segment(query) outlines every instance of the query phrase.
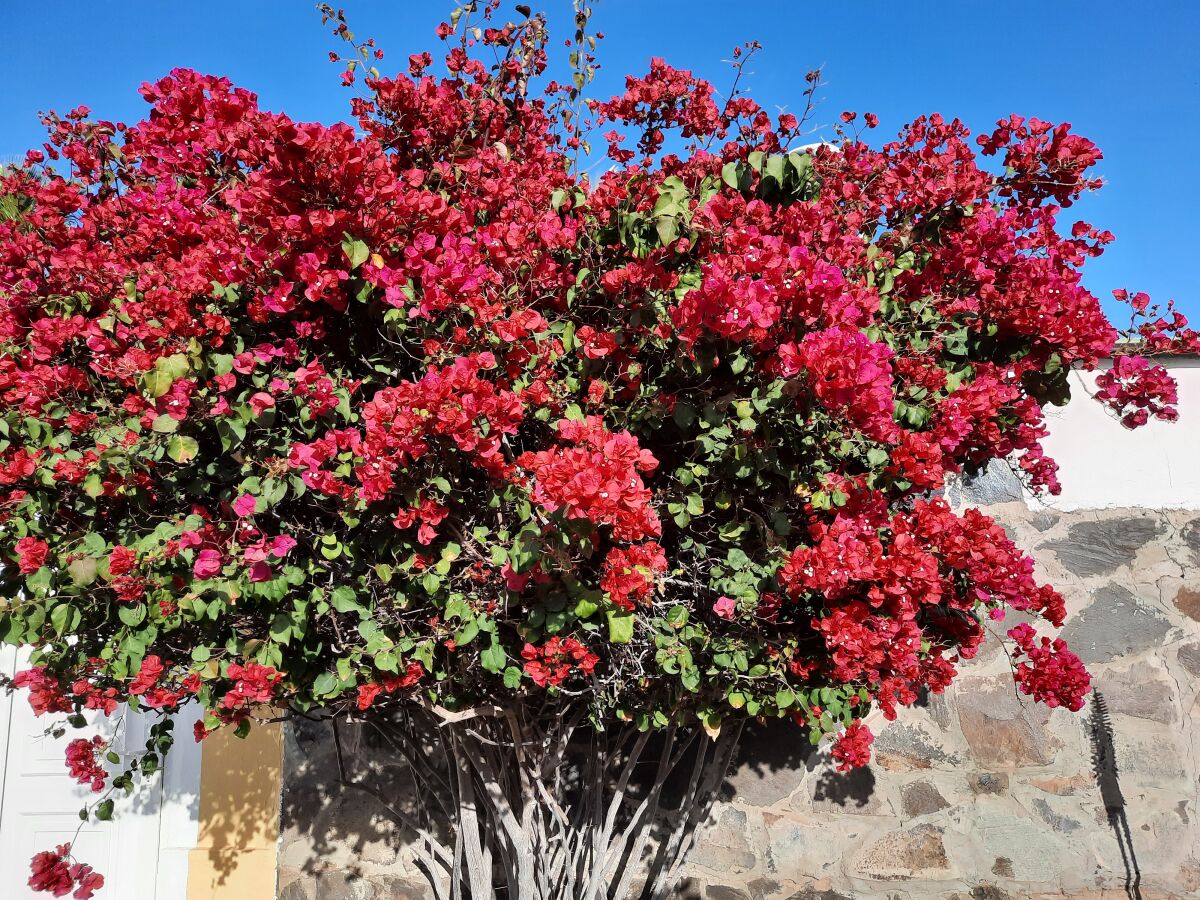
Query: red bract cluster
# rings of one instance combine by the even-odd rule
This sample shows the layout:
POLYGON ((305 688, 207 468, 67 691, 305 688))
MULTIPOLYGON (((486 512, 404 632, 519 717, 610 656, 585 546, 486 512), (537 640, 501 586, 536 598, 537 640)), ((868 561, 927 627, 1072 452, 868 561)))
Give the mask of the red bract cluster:
POLYGON ((18 571, 22 574, 31 574, 41 568, 45 562, 49 551, 49 546, 45 541, 32 537, 26 537, 17 541, 13 548, 17 559, 18 571))
POLYGON ((652 496, 642 480, 642 474, 653 472, 659 463, 649 451, 639 447, 637 440, 627 432, 611 433, 605 429, 599 417, 593 416, 582 422, 562 420, 557 423, 559 438, 572 446, 525 454, 518 459, 518 464, 531 473, 533 500, 549 513, 560 512, 569 520, 582 519, 595 526, 607 526, 614 538, 624 541, 636 541, 659 535, 661 526, 650 502, 652 496))
POLYGON ((358 689, 356 704, 359 710, 364 710, 371 706, 379 695, 384 693, 391 694, 404 689, 410 688, 417 684, 425 673, 419 662, 410 662, 404 674, 388 675, 383 675, 379 681, 361 685, 358 689))
POLYGON ((1162 365, 1153 365, 1144 356, 1123 356, 1115 359, 1110 369, 1099 374, 1096 378, 1097 388, 1096 398, 1104 403, 1118 416, 1126 427, 1135 428, 1146 424, 1151 417, 1166 421, 1174 421, 1178 418, 1176 382, 1162 365))
POLYGON ((226 675, 234 684, 221 699, 221 707, 227 711, 247 710, 270 703, 274 699, 276 685, 283 675, 270 667, 254 662, 243 664, 233 664, 228 667, 226 675))
POLYGON ((870 760, 870 748, 874 741, 874 736, 868 727, 860 721, 855 721, 836 739, 832 746, 831 755, 838 763, 838 771, 847 771, 853 768, 865 766, 870 760))
POLYGON ((898 436, 899 430, 894 420, 893 374, 890 363, 892 352, 886 345, 873 342, 860 331, 832 328, 807 334, 797 349, 785 344, 779 348, 782 376, 794 376, 801 370, 807 373, 815 399, 824 409, 843 415, 861 432, 877 442, 890 443, 898 436))
POLYGON ((89 740, 81 738, 70 741, 65 751, 66 763, 72 777, 81 784, 89 785, 92 791, 98 793, 104 790, 106 785, 107 773, 98 760, 98 755, 107 750, 107 743, 98 735, 89 740))
POLYGON ((70 862, 71 844, 62 844, 53 851, 43 851, 35 855, 31 864, 31 875, 27 884, 35 891, 46 892, 57 898, 70 894, 76 900, 89 900, 104 886, 104 878, 88 865, 70 862))
POLYGON ((576 639, 553 637, 540 647, 527 643, 520 653, 524 661, 524 671, 538 687, 561 685, 574 671, 586 675, 591 674, 599 660, 598 656, 590 651, 576 639))
POLYGON ((15 674, 12 680, 13 687, 27 689, 29 704, 36 715, 72 711, 73 707, 65 695, 58 680, 49 674, 44 667, 34 667, 15 674))
POLYGON ((652 540, 639 544, 633 544, 627 547, 615 547, 609 551, 605 559, 599 585, 601 589, 607 593, 614 605, 627 610, 634 609, 638 602, 648 599, 654 590, 657 575, 666 571, 668 566, 667 558, 660 545, 652 540))
POLYGON ((1062 706, 1074 711, 1082 709, 1085 697, 1090 690, 1090 676, 1077 656, 1069 650, 1062 639, 1038 638, 1030 626, 1023 623, 1009 630, 1008 635, 1016 644, 1015 655, 1018 661, 1015 671, 1015 679, 1022 692, 1052 708, 1062 706))
MULTIPOLYGON (((804 123, 791 113, 774 118, 741 92, 723 100, 711 84, 658 60, 619 97, 579 105, 571 87, 536 91, 546 65, 544 22, 535 16, 449 47, 441 74, 426 53, 393 78, 357 68, 356 126, 295 122, 224 79, 179 69, 141 90, 150 111, 132 126, 92 119, 86 109, 47 118, 51 139, 0 180, 0 582, 11 603, 0 610, 0 634, 36 649, 36 667, 16 676, 38 712, 114 711, 123 700, 167 714, 192 701, 205 705, 197 736, 227 724, 248 728, 259 708, 379 715, 405 703, 522 705, 648 728, 694 718, 714 730, 725 717, 794 717, 814 740, 842 733, 834 754, 843 766, 865 763, 871 740, 860 719, 945 688, 1008 607, 1062 625, 1063 598, 1034 579, 1032 563, 987 516, 930 498, 952 477, 1007 459, 1032 491, 1057 491, 1056 465, 1043 454, 1044 406, 1068 401, 1068 372, 1117 356, 1100 392, 1130 426, 1173 415, 1174 383, 1144 356, 1197 348, 1184 316, 1135 294, 1125 342, 1082 282, 1082 267, 1113 239, 1108 231, 1067 218, 1101 152, 1067 126, 1012 116, 976 139, 959 120, 922 116, 880 147, 853 133, 809 150, 793 148, 804 123), (591 130, 600 128, 612 159, 597 178, 582 174, 591 130)), ((1019 681, 1031 695, 1075 709, 1087 681, 1074 658, 1021 632, 1019 681)))

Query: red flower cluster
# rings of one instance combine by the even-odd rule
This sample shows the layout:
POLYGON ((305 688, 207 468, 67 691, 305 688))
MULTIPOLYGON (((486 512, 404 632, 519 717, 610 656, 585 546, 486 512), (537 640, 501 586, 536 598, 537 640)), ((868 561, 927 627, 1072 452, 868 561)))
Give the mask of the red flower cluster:
POLYGON ((860 331, 832 328, 807 334, 798 347, 786 343, 779 348, 781 374, 788 378, 802 370, 807 373, 812 392, 823 407, 836 414, 842 414, 856 427, 872 439, 883 442, 893 442, 900 432, 894 420, 893 374, 890 362, 893 352, 885 345, 873 342, 860 331))
POLYGON ((524 671, 538 687, 559 686, 574 672, 590 675, 599 661, 599 657, 573 637, 561 638, 555 635, 539 647, 526 643, 521 653, 524 660, 524 671))
POLYGON ((236 715, 256 706, 270 703, 274 699, 278 684, 283 677, 281 673, 270 667, 252 661, 244 664, 234 663, 227 667, 226 677, 233 682, 233 687, 221 698, 221 707, 225 715, 236 715))
POLYGON ((413 661, 408 664, 404 673, 399 675, 382 675, 379 680, 360 685, 358 689, 356 702, 359 710, 364 710, 370 707, 381 693, 392 693, 415 686, 424 674, 424 669, 419 662, 413 661))
POLYGON ((98 757, 107 749, 107 743, 98 735, 89 740, 81 738, 70 741, 65 751, 66 763, 72 777, 81 784, 90 785, 92 792, 101 792, 105 788, 107 776, 105 769, 100 765, 98 757))
POLYGON ((606 556, 599 582, 601 589, 608 593, 611 600, 618 607, 629 610, 634 609, 637 603, 649 597, 654 591, 656 576, 666 571, 668 564, 665 554, 659 544, 652 540, 639 544, 633 544, 627 547, 613 547, 606 556))
POLYGON ((627 432, 609 432, 598 416, 590 416, 584 421, 562 419, 557 424, 559 437, 573 446, 523 454, 517 463, 532 474, 531 497, 545 510, 552 513, 560 511, 568 519, 583 519, 597 526, 608 526, 615 540, 636 541, 659 535, 662 526, 651 504, 651 493, 645 486, 640 474, 654 472, 658 463, 651 452, 640 447, 636 438, 627 432))
POLYGON ((42 851, 35 855, 31 863, 31 876, 28 881, 29 887, 36 891, 49 893, 56 897, 62 897, 69 894, 76 900, 89 900, 104 884, 104 877, 93 871, 89 865, 70 862, 71 844, 61 844, 53 851, 42 851))
POLYGON ((1061 638, 1040 637, 1040 642, 1031 626, 1023 623, 1009 630, 1008 635, 1016 644, 1014 654, 1017 660, 1014 677, 1021 691, 1052 708, 1062 706, 1072 711, 1082 710, 1085 695, 1090 692, 1091 678, 1082 663, 1061 638))
POLYGON ((29 574, 35 572, 45 564, 50 546, 43 540, 33 537, 26 537, 17 541, 14 547, 18 564, 18 571, 22 574, 29 574))
POLYGON ((870 760, 870 748, 874 741, 874 736, 869 728, 859 720, 855 720, 834 742, 831 752, 833 759, 838 762, 838 770, 844 772, 853 768, 865 766, 870 760))
POLYGON ((1111 367, 1097 376, 1096 382, 1099 389, 1095 397, 1112 410, 1127 428, 1135 428, 1146 424, 1151 417, 1169 422, 1177 419, 1177 384, 1162 365, 1153 365, 1144 356, 1122 356, 1115 358, 1111 367))
POLYGON ((896 702, 912 703, 923 686, 941 691, 955 674, 954 659, 922 651, 922 643, 967 659, 973 656, 986 634, 976 610, 1012 608, 1034 612, 1060 626, 1066 610, 1061 596, 1052 588, 1035 582, 1032 560, 1017 549, 1000 526, 975 509, 958 516, 941 499, 915 501, 911 510, 882 518, 879 510, 839 514, 828 527, 816 527, 813 546, 794 550, 779 572, 779 581, 796 600, 817 593, 829 612, 812 620, 813 628, 822 635, 829 656, 810 659, 803 666, 809 671, 825 669, 836 683, 864 683, 889 718, 895 717, 896 702))
POLYGON ((180 679, 172 670, 171 663, 166 663, 156 655, 148 655, 143 660, 137 673, 129 683, 127 689, 129 695, 138 697, 141 703, 152 709, 174 710, 183 701, 196 694, 200 686, 199 677, 194 673, 189 674, 180 679), (174 689, 162 683, 165 676, 169 683, 178 683, 174 689))
POLYGON ((12 680, 12 686, 28 690, 28 701, 34 713, 39 716, 48 713, 69 712, 73 711, 72 705, 63 692, 60 683, 43 667, 38 666, 16 673, 12 680))

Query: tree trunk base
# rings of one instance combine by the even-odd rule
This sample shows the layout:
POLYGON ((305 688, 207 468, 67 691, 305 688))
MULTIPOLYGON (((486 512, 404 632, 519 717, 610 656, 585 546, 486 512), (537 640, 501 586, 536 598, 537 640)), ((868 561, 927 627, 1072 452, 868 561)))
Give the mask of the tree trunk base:
POLYGON ((586 722, 582 711, 543 716, 493 706, 458 712, 410 704, 385 721, 374 717, 365 722, 409 769, 415 789, 408 797, 389 796, 368 778, 357 777, 343 749, 343 723, 331 722, 341 783, 374 796, 400 828, 437 900, 567 900, 667 900, 681 876, 681 867, 722 786, 741 733, 741 723, 728 723, 718 736, 673 724, 658 732, 640 732, 628 725, 599 731, 586 722))

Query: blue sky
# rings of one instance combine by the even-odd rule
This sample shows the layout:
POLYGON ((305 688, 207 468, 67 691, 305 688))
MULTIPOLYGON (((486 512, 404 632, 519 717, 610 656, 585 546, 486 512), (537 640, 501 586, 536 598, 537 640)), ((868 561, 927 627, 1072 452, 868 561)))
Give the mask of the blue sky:
MULTIPOLYGON (((1194 158, 1200 142, 1200 5, 1184 0, 1130 4, 1113 0, 1009 0, 1003 3, 962 0, 905 3, 847 0, 802 5, 792 0, 642 0, 594 0, 594 27, 606 33, 595 94, 607 97, 627 72, 644 73, 651 55, 694 70, 723 88, 731 79, 724 61, 735 44, 758 38, 765 46, 750 67, 749 91, 764 107, 799 109, 805 70, 823 65, 826 83, 815 121, 830 124, 844 108, 878 113, 880 140, 921 112, 958 116, 977 132, 1011 112, 1072 124, 1105 152, 1099 171, 1109 184, 1070 212, 1115 232, 1118 241, 1087 269, 1087 286, 1104 298, 1114 286, 1148 291, 1158 301, 1173 297, 1194 322, 1200 321, 1200 281, 1192 235, 1200 191, 1194 158)), ((43 139, 35 113, 85 103, 103 118, 134 121, 145 111, 136 87, 180 65, 225 76, 258 93, 263 105, 302 119, 330 121, 346 116, 349 96, 324 54, 337 45, 307 0, 207 0, 203 5, 175 0, 58 0, 12 5, 6 12, 6 46, 0 62, 0 161, 17 157, 43 139)), ((388 55, 383 64, 401 68, 409 53, 437 47, 431 31, 454 5, 446 0, 342 0, 357 34, 375 36, 388 55)), ((547 10, 558 37, 569 34, 570 0, 543 0, 530 5, 547 10)))

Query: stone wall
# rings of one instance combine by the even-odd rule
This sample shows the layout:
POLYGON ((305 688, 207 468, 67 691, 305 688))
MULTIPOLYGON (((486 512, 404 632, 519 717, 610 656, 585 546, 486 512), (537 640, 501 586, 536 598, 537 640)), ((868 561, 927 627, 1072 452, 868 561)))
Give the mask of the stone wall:
POLYGON ((946 694, 879 726, 874 765, 850 776, 837 775, 821 752, 808 759, 800 772, 754 760, 754 747, 731 778, 733 797, 722 806, 694 858, 695 896, 717 900, 978 898, 1107 897, 1179 898, 1200 896, 1200 837, 1197 754, 1200 743, 1200 576, 1200 520, 1195 513, 1115 510, 1063 514, 1030 508, 1020 501, 988 507, 1023 547, 1034 548, 1040 576, 1061 587, 1070 613, 1063 635, 1093 671, 1096 693, 1082 714, 1049 710, 1015 694, 1001 645, 991 640, 946 694))
MULTIPOLYGON (((718 900, 898 900, 1038 898, 1200 897, 1200 812, 1197 759, 1200 725, 1200 514, 1185 511, 1105 510, 1062 513, 1025 504, 1003 479, 990 477, 956 500, 982 503, 1038 561, 1040 577, 1057 585, 1068 599, 1069 619, 1062 633, 1093 671, 1096 693, 1082 714, 1048 710, 1016 695, 1001 645, 990 640, 946 695, 932 697, 894 722, 876 721, 875 763, 868 769, 842 776, 786 722, 751 733, 693 856, 679 897, 718 900)), ((279 887, 283 900, 376 900, 426 896, 418 880, 405 875, 388 816, 368 797, 329 789, 335 768, 324 732, 299 727, 286 741, 279 887)), ((376 777, 398 779, 382 749, 356 734, 355 762, 373 767, 376 777)))

